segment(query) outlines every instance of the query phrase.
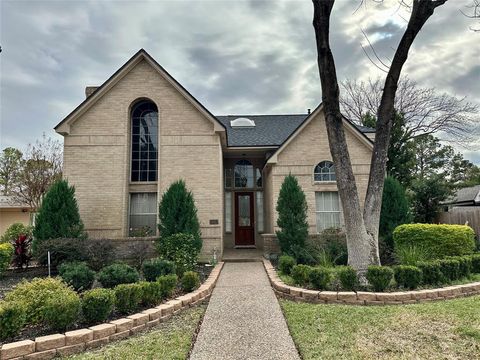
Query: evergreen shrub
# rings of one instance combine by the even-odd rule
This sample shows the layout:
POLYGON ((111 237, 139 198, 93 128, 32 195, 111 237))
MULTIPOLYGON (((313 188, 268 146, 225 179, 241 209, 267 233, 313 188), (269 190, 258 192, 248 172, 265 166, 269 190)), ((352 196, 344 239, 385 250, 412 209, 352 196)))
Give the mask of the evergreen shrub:
POLYGON ((82 300, 82 313, 85 321, 89 324, 99 323, 105 321, 109 317, 112 312, 114 308, 116 298, 114 290, 101 288, 97 288, 95 289, 89 290, 83 293, 82 300))
POLYGON ((312 267, 308 274, 308 281, 314 289, 319 290, 326 290, 329 285, 332 279, 332 272, 329 268, 321 267, 312 267))
POLYGON ((309 265, 299 264, 292 267, 291 275, 293 279, 296 284, 304 287, 308 285, 309 281, 309 275, 312 269, 309 265))
POLYGON ((0 243, 0 278, 6 270, 7 270, 11 263, 14 252, 14 248, 11 244, 7 243, 0 243))
POLYGON ((49 326, 52 330, 59 331, 63 331, 75 323, 79 318, 81 307, 81 301, 79 295, 73 290, 69 289, 69 291, 63 291, 56 294, 48 299, 44 306, 43 319, 44 323, 49 326))
POLYGON ((171 261, 158 258, 154 258, 146 261, 143 263, 142 268, 143 273, 146 280, 151 282, 155 281, 160 276, 171 274, 175 274, 175 264, 171 261))
POLYGON ((183 274, 183 276, 181 280, 182 289, 186 292, 190 292, 197 288, 200 284, 200 280, 198 272, 188 271, 183 274))
POLYGON ((158 277, 157 281, 160 285, 161 290, 161 294, 163 298, 167 298, 171 296, 173 293, 177 285, 178 279, 177 275, 175 274, 169 274, 171 275, 166 275, 158 277))
POLYGON ((336 274, 343 290, 352 291, 356 289, 358 285, 358 279, 356 271, 350 266, 340 266, 336 268, 335 267, 336 274))
POLYGON ((69 285, 73 287, 77 291, 83 291, 87 290, 91 288, 95 279, 95 272, 88 267, 86 263, 76 262, 69 263, 64 263, 59 266, 58 269, 60 277, 69 285))
POLYGON ((422 273, 421 269, 415 266, 407 265, 400 265, 394 267, 394 277, 396 282, 398 286, 408 289, 412 290, 416 288, 421 284, 422 280, 422 273))
POLYGON ((98 275, 98 279, 103 286, 107 288, 113 288, 120 284, 125 284, 134 283, 139 280, 139 275, 138 271, 134 268, 126 264, 122 263, 116 263, 105 267, 100 271, 98 275))
POLYGON ((366 277, 368 281, 376 292, 382 292, 388 288, 390 284, 393 277, 393 271, 390 267, 384 266, 379 266, 373 265, 375 266, 369 266, 367 270, 366 277))
POLYGON ((132 283, 128 284, 123 284, 117 285, 114 289, 116 299, 115 306, 119 313, 124 314, 128 314, 133 312, 137 310, 142 299, 142 287, 137 283, 132 283))
POLYGON ((26 322, 26 312, 24 304, 20 302, 4 301, 0 301, 0 340, 4 340, 15 336, 20 333, 26 322))
POLYGON ((296 265, 296 261, 295 260, 292 256, 286 255, 281 255, 278 262, 278 267, 281 272, 286 275, 290 275, 291 273, 292 268, 296 265))

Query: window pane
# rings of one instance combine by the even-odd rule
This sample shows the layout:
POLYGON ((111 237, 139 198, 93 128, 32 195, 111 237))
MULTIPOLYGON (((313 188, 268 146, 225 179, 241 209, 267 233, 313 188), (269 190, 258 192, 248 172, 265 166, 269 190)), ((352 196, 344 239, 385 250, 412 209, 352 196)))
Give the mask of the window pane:
POLYGON ((132 152, 131 156, 132 162, 132 181, 157 181, 157 166, 156 162, 158 155, 157 151, 158 137, 158 111, 155 105, 149 101, 143 101, 136 104, 132 111, 132 152), (138 167, 133 165, 133 160, 143 160, 138 167), (133 174, 133 171, 139 171, 139 174, 133 174))
POLYGON ((241 160, 236 163, 234 170, 234 178, 236 188, 253 188, 254 184, 254 169, 252 164, 247 160, 241 160))
POLYGON ((132 193, 130 196, 130 234, 131 234, 140 230, 154 236, 156 232, 157 204, 157 193, 132 193))
POLYGON ((320 232, 328 228, 334 227, 337 228, 341 227, 341 211, 340 209, 338 192, 315 192, 316 202, 316 222, 317 232, 320 232))
POLYGON ((233 187, 233 169, 225 169, 225 186, 226 188, 230 188, 233 187))
POLYGON ((263 192, 257 192, 256 195, 256 200, 257 220, 257 231, 259 232, 263 232, 264 230, 264 205, 263 192))
POLYGON ((315 167, 314 172, 314 181, 336 181, 336 177, 335 173, 334 164, 330 161, 322 161, 315 167))
POLYGON ((256 168, 256 186, 258 187, 262 187, 262 173, 260 169, 258 168, 256 168))
POLYGON ((241 195, 239 196, 238 197, 238 217, 239 215, 238 222, 239 226, 245 226, 243 227, 251 226, 250 202, 250 195, 241 195))
POLYGON ((230 192, 225 192, 225 232, 231 232, 232 230, 232 193, 230 192))

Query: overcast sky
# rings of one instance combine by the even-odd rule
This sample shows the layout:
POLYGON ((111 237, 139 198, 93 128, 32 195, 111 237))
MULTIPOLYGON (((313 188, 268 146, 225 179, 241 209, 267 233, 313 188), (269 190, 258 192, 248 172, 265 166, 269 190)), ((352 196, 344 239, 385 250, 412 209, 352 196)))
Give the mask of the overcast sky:
MULTIPOLYGON (((307 108, 316 108, 321 98, 313 28, 311 24, 313 9, 309 1, 42 1, 0 1, 1 10, 1 110, 0 145, 23 148, 44 133, 62 139, 52 131, 54 126, 83 100, 85 85, 100 85, 138 50, 144 48, 202 103, 214 114, 305 113, 307 108)), ((451 0, 437 10, 416 40, 403 73, 423 86, 430 87, 480 103, 480 34, 469 30, 475 23, 463 16, 459 10, 465 10, 472 0, 451 0)), ((339 79, 366 79, 383 75, 364 55, 360 45, 366 43, 361 31, 365 31, 381 56, 391 57, 405 26, 408 14, 398 8, 398 0, 385 0, 382 5, 370 0, 355 13, 359 1, 338 0, 333 11, 331 38, 339 79)), ((472 151, 464 151, 466 157, 480 164, 480 153, 472 151)))

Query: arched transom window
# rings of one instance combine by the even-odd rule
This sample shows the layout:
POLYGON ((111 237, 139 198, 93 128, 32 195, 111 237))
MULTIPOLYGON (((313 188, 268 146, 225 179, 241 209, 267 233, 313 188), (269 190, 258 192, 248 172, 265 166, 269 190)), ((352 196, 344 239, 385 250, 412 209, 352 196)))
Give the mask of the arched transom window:
POLYGON ((315 167, 314 172, 314 181, 336 181, 336 178, 334 166, 333 162, 329 161, 322 161, 315 167))
POLYGON ((236 188, 252 188, 254 185, 254 170, 253 166, 251 162, 247 160, 240 160, 235 164, 234 171, 234 180, 236 188))
POLYGON ((133 106, 131 114, 132 133, 131 162, 131 182, 146 181, 157 181, 158 145, 158 110, 156 105, 152 101, 145 100, 139 102, 133 106))

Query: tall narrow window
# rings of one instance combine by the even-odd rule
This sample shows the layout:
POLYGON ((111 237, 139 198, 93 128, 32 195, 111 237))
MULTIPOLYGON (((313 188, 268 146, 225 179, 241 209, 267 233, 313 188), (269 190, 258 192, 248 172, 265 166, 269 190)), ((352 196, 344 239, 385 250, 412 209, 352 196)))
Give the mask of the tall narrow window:
POLYGON ((155 104, 150 101, 139 101, 132 109, 131 119, 132 127, 131 177, 131 182, 146 181, 157 181, 158 147, 158 110, 155 104))
POLYGON ((257 220, 257 230, 259 233, 264 232, 264 203, 263 192, 257 190, 256 195, 256 200, 257 220))
POLYGON ((232 232, 232 192, 225 192, 225 232, 232 232))
POLYGON ((253 166, 251 162, 247 160, 240 160, 235 164, 234 171, 234 182, 236 188, 254 188, 254 170, 253 166))
POLYGON ((314 172, 314 181, 336 181, 336 177, 335 170, 333 162, 329 161, 322 161, 315 167, 314 172))
POLYGON ((341 228, 340 210, 338 192, 315 192, 316 202, 316 220, 317 232, 320 232, 328 228, 341 228))
POLYGON ((157 193, 131 193, 130 198, 130 236, 137 234, 141 234, 149 236, 152 236, 156 234, 157 214, 157 193))

